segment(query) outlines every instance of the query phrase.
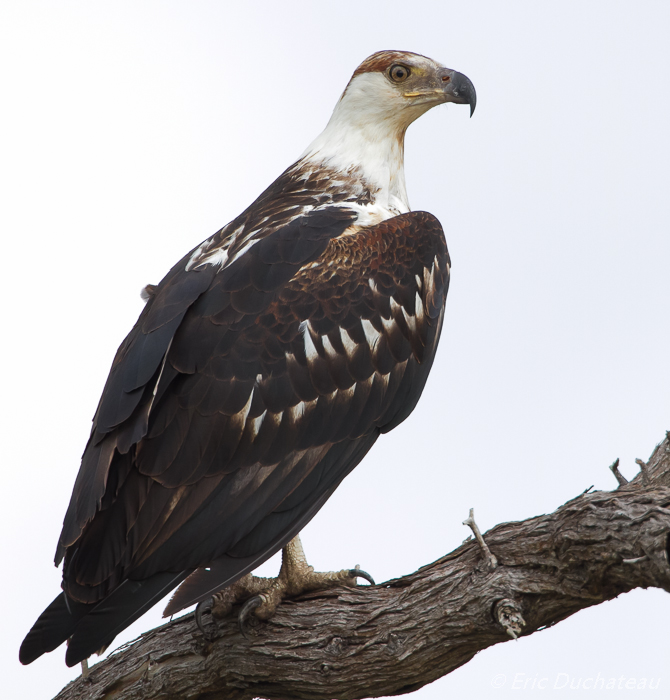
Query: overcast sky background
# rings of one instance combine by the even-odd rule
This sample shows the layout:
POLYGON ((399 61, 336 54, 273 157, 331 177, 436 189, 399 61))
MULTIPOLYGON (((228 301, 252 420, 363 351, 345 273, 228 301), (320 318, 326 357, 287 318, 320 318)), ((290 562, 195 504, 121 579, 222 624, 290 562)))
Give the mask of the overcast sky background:
MULTIPOLYGON (((477 113, 455 105, 434 109, 409 129, 406 146, 407 185, 412 207, 433 212, 444 225, 453 264, 445 330, 430 380, 418 408, 400 428, 382 439, 302 534, 309 561, 322 571, 359 564, 380 581, 406 574, 452 550, 469 534, 461 523, 473 506, 480 529, 552 511, 587 488, 610 489, 617 485, 607 467, 618 456, 629 478, 670 426, 670 206, 668 197, 670 6, 667 2, 297 2, 45 2, 14 0, 0 5, 0 228, 3 242, 2 443, 0 510, 3 618, 0 645, 3 697, 48 699, 79 672, 64 665, 64 647, 25 668, 18 665, 18 645, 38 615, 59 591, 60 572, 52 566, 53 553, 93 414, 114 353, 141 310, 140 288, 158 282, 175 261, 246 207, 320 132, 355 67, 380 48, 420 52, 470 76, 478 91, 477 113)), ((416 700, 515 698, 514 678, 547 678, 552 698, 593 693, 552 687, 590 677, 662 680, 655 697, 670 691, 670 599, 663 591, 637 591, 577 615, 551 629, 488 649, 464 667, 415 693, 416 700)), ((160 623, 160 604, 117 638, 119 644, 160 623)))

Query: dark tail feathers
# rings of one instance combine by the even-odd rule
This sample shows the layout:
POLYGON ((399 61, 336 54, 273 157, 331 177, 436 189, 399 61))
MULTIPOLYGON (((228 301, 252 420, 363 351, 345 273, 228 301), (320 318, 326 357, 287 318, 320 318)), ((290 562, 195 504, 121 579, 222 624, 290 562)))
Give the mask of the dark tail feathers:
POLYGON ((160 573, 142 581, 125 581, 98 604, 82 604, 67 598, 63 592, 42 613, 22 643, 19 654, 20 663, 29 664, 45 653, 52 651, 69 638, 69 643, 66 655, 66 664, 71 667, 111 644, 115 637, 187 577, 191 571, 177 573, 160 573))
POLYGON ((65 594, 61 592, 43 612, 33 626, 21 645, 19 656, 20 662, 26 665, 31 663, 43 654, 54 650, 69 638, 74 631, 78 621, 94 608, 95 604, 83 604, 66 598, 65 594))

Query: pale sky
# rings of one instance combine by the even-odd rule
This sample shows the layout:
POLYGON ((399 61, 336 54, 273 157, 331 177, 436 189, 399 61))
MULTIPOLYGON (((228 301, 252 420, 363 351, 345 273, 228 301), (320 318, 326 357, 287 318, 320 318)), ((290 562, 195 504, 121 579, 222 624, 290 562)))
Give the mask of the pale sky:
MULTIPOLYGON (((8 0, 0 8, 0 227, 4 243, 3 314, 2 490, 0 496, 3 622, 0 650, 4 698, 52 698, 78 671, 64 665, 64 647, 22 668, 17 647, 37 616, 59 592, 60 574, 51 561, 93 414, 113 356, 141 309, 140 288, 158 282, 175 261, 246 207, 321 131, 355 67, 377 49, 411 49, 470 76, 478 91, 477 113, 455 105, 434 109, 409 129, 406 146, 406 178, 411 205, 434 213, 444 226, 453 262, 445 329, 433 371, 419 406, 403 426, 383 437, 302 534, 306 553, 317 570, 360 565, 379 582, 411 572, 452 550, 470 533, 462 524, 472 506, 481 529, 551 511, 589 487, 615 488, 608 466, 618 456, 628 478, 670 427, 670 207, 668 198, 670 7, 667 2, 417 2, 293 2, 269 3, 8 0)), ((466 666, 412 695, 417 700, 512 698, 540 693, 558 698, 594 694, 561 686, 595 676, 661 684, 654 696, 670 693, 670 598, 660 590, 638 591, 580 613, 551 629, 485 650, 466 666), (515 688, 527 678, 548 678, 546 691, 515 688)), ((161 623, 160 604, 116 639, 116 646, 161 623)), ((279 569, 275 560, 262 567, 267 576, 279 569)))

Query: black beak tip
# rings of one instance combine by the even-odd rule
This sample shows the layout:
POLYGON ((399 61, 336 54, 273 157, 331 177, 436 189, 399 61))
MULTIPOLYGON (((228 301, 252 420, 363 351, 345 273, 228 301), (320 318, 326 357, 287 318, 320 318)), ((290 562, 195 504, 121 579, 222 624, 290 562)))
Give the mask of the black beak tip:
POLYGON ((446 90, 451 99, 447 100, 460 104, 470 104, 470 118, 474 114, 477 100, 475 87, 470 79, 462 73, 451 71, 449 84, 446 90))
POLYGON ((467 102, 470 106, 470 117, 472 117, 475 111, 477 100, 476 92, 473 84, 469 79, 465 78, 464 90, 463 89, 464 94, 467 98, 467 102))

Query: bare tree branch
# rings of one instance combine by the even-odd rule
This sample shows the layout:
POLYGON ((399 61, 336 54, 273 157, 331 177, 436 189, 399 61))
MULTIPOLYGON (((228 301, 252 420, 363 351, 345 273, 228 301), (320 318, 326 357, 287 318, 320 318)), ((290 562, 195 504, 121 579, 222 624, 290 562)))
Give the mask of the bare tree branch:
MULTIPOLYGON (((616 491, 584 493, 551 513, 521 522, 500 524, 484 535, 485 548, 473 538, 452 553, 410 575, 373 587, 345 588, 309 594, 281 605, 271 622, 259 623, 250 642, 240 635, 234 617, 220 622, 214 642, 208 642, 195 626, 192 614, 149 632, 94 667, 63 690, 56 700, 146 700, 171 698, 248 700, 254 698, 350 699, 411 692, 467 663, 477 652, 492 645, 551 626, 582 609, 595 605, 638 587, 657 587, 669 591, 668 536, 670 532, 670 443, 667 436, 646 463, 639 461, 642 471, 632 482, 621 485, 616 491)), ((472 514, 467 522, 476 528, 472 514)))

